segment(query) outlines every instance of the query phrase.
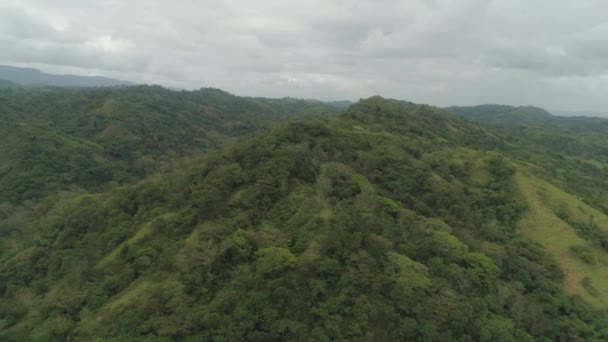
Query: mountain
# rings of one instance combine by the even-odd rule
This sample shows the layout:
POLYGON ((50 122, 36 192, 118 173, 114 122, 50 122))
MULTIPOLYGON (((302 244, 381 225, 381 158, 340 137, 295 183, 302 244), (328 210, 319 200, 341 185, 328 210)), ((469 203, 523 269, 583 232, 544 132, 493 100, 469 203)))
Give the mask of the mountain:
POLYGON ((347 109, 354 104, 352 101, 344 100, 342 101, 329 101, 323 102, 328 105, 329 105, 338 109, 344 110, 347 109))
POLYGON ((472 120, 496 125, 507 124, 515 124, 524 125, 535 124, 543 122, 550 118, 551 114, 544 109, 532 106, 521 106, 517 107, 504 105, 486 104, 488 105, 470 106, 463 106, 461 107, 455 106, 444 108, 449 112, 462 116, 472 120))
POLYGON ((604 160, 604 156, 608 154, 605 140, 608 129, 608 120, 596 117, 574 116, 570 117, 554 116, 543 109, 534 107, 516 107, 496 105, 482 105, 470 107, 448 107, 446 110, 458 115, 481 123, 499 128, 508 133, 511 139, 519 139, 522 143, 527 144, 529 149, 539 149, 541 145, 543 150, 553 153, 566 153, 573 157, 587 156, 604 160))
POLYGON ((157 86, 134 86, 126 88, 89 89, 85 88, 20 88, 0 92, 0 145, 5 151, 0 157, 0 202, 19 203, 27 199, 39 199, 53 192, 74 188, 97 190, 107 187, 109 183, 124 183, 152 173, 168 161, 218 146, 235 138, 247 136, 264 129, 270 123, 293 116, 304 117, 336 112, 334 108, 321 103, 290 99, 240 98, 217 89, 203 89, 191 92, 176 92, 157 86))
POLYGON ((608 118, 608 112, 588 111, 557 110, 553 110, 552 113, 555 115, 570 117, 573 116, 595 117, 604 118, 608 118))
POLYGON ((496 127, 471 121, 439 108, 375 96, 355 103, 343 112, 310 100, 243 98, 216 89, 176 92, 157 87, 132 87, 120 89, 7 89, 0 91, 0 110, 8 128, 0 134, 0 150, 22 149, 2 156, 3 177, 26 173, 3 183, 0 194, 20 182, 0 207, 0 339, 4 341, 45 340, 122 340, 261 341, 304 340, 539 341, 602 340, 608 339, 608 286, 605 281, 608 241, 607 153, 608 141, 600 130, 550 126, 496 127), (90 186, 77 178, 105 166, 103 186, 90 186), (580 155, 576 138, 593 141, 595 147, 580 155), (138 158, 152 158, 152 167, 144 172, 134 167, 138 158), (552 144, 540 133, 552 130, 566 141, 552 144), (41 189, 21 197, 22 189, 41 189))
POLYGON ((16 83, 4 79, 0 79, 0 88, 12 88, 19 87, 20 85, 16 83))
POLYGON ((4 65, 0 65, 0 79, 6 80, 24 86, 46 86, 69 87, 98 87, 121 86, 129 86, 134 84, 130 82, 117 80, 99 76, 86 76, 64 75, 57 75, 44 73, 39 70, 30 68, 24 68, 4 65))

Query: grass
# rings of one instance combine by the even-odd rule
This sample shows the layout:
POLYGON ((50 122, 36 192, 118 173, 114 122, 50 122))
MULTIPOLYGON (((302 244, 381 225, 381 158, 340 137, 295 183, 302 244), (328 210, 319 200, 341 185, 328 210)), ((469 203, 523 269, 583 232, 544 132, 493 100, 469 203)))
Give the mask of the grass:
MULTIPOLYGON (((151 222, 157 218, 154 218, 141 226, 131 238, 123 242, 119 245, 110 253, 97 263, 94 269, 100 269, 106 266, 115 260, 123 249, 128 245, 132 245, 143 239, 147 235, 152 233, 152 229, 151 222)), ((170 219, 171 215, 176 215, 172 213, 167 214, 160 216, 165 219, 170 219)))
POLYGON ((480 186, 485 186, 490 182, 491 178, 486 166, 487 160, 494 154, 491 152, 481 152, 466 148, 459 147, 447 149, 443 157, 452 161, 456 164, 463 165, 463 166, 470 162, 470 178, 475 185, 480 186))
POLYGON ((325 208, 320 210, 319 216, 323 221, 324 222, 329 222, 330 219, 332 214, 332 210, 329 208, 325 208))
POLYGON ((149 291, 153 286, 157 286, 158 283, 148 279, 138 279, 126 289, 119 294, 114 300, 108 302, 108 304, 102 309, 117 309, 122 306, 126 306, 132 303, 138 302, 141 298, 145 296, 149 296, 149 291))
POLYGON ((580 237, 574 228, 559 218, 555 213, 559 208, 567 207, 572 220, 587 220, 590 214, 601 229, 608 229, 608 217, 569 194, 547 182, 536 177, 520 166, 515 176, 516 183, 523 201, 527 203, 529 208, 520 223, 520 230, 524 236, 541 243, 560 265, 564 272, 564 290, 571 295, 578 295, 598 309, 608 309, 608 279, 605 275, 608 270, 608 255, 597 245, 580 237), (585 258, 571 251, 585 250, 585 258), (593 263, 589 263, 590 258, 597 261, 593 263))
POLYGON ((77 329, 84 336, 89 338, 96 332, 106 328, 102 326, 103 322, 110 316, 118 314, 122 308, 141 301, 143 297, 145 297, 151 288, 155 286, 154 282, 148 279, 138 279, 123 291, 96 312, 83 317, 82 316, 77 329))

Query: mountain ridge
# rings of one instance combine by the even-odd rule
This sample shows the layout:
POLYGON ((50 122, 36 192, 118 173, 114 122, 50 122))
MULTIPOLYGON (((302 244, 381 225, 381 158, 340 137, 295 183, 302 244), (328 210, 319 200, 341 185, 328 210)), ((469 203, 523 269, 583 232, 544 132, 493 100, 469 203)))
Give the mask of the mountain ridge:
POLYGON ((7 124, 6 134, 0 134, 0 149, 21 145, 28 153, 0 154, 11 170, 0 173, 0 179, 21 170, 33 170, 22 186, 59 175, 62 186, 42 188, 44 196, 1 203, 0 223, 0 340, 93 340, 97 339, 150 340, 381 340, 466 341, 605 340, 608 336, 607 302, 608 288, 602 277, 608 255, 608 216, 606 139, 601 130, 538 128, 525 124, 523 129, 480 124, 436 107, 375 96, 361 100, 341 112, 308 100, 243 98, 215 89, 179 92, 145 86, 120 89, 12 89, 0 91, 0 109, 7 124), (120 173, 108 173, 107 187, 94 188, 69 177, 89 174, 106 157, 105 150, 115 152, 105 170, 120 170, 118 161, 132 163, 148 156, 151 170, 119 182, 120 173), (193 144, 186 154, 179 149, 181 141, 212 136, 217 144, 193 144), (581 155, 577 141, 593 141, 594 148, 581 155), (125 143, 123 147, 109 144, 119 136, 125 143), (569 234, 562 238, 554 229, 562 229, 569 234), (559 133, 561 139, 551 139, 549 132, 559 133))
POLYGON ((544 109, 533 106, 514 106, 506 105, 487 104, 475 106, 453 106, 444 108, 449 112, 462 116, 475 121, 487 123, 494 125, 505 124, 513 124, 517 123, 526 124, 536 124, 544 122, 551 118, 553 115, 544 109))
POLYGON ((4 79, 23 86, 47 86, 70 87, 97 87, 120 86, 131 86, 136 84, 131 82, 118 80, 101 76, 79 76, 66 74, 62 75, 45 73, 37 69, 31 68, 26 68, 4 65, 0 65, 0 79, 4 79))

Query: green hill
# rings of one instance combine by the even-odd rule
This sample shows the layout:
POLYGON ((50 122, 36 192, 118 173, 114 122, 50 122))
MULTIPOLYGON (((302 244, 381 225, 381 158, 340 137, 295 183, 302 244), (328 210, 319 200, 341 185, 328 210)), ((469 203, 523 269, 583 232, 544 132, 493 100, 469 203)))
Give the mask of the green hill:
POLYGON ((5 88, 15 88, 20 86, 20 85, 11 81, 5 79, 1 79, 0 77, 0 89, 5 88))
POLYGON ((27 199, 38 199, 52 193, 74 187, 95 191, 108 188, 108 182, 123 184, 150 174, 166 163, 205 150, 218 147, 232 140, 254 134, 281 119, 333 113, 335 109, 324 104, 291 99, 240 98, 216 89, 203 89, 192 92, 177 92, 158 87, 139 86, 126 88, 75 89, 52 88, 30 89, 9 89, 0 93, 0 147, 5 151, 0 169, 0 203, 6 201, 15 204, 27 199))
POLYGON ((444 110, 466 118, 470 120, 502 128, 515 129, 523 130, 533 128, 545 128, 554 130, 567 131, 571 133, 580 132, 586 133, 597 132, 604 133, 608 127, 608 120, 599 117, 577 116, 555 116, 544 109, 531 106, 522 106, 518 107, 502 105, 480 105, 478 106, 448 107, 444 110))
MULTIPOLYGON (((329 341, 336 340, 508 341, 601 340, 608 339, 608 288, 602 276, 607 271, 608 229, 605 156, 595 149, 581 155, 548 143, 539 145, 533 124, 524 129, 493 128, 461 118, 436 107, 374 97, 360 101, 338 114, 319 102, 283 99, 240 98, 215 89, 176 93, 155 86, 123 89, 68 90, 44 89, 2 93, 3 118, 7 123, 0 145, 6 152, 16 145, 30 155, 19 150, 3 155, 3 196, 16 183, 15 194, 24 193, 23 179, 46 179, 31 186, 41 193, 4 202, 0 224, 0 340, 54 340, 329 341), (103 186, 90 186, 78 176, 109 166, 103 186), (150 157, 155 166, 144 172, 132 167, 141 158, 150 157), (38 171, 29 178, 12 174, 30 168, 38 171), (75 165, 70 155, 82 154, 85 159, 75 165), (156 147, 148 147, 147 138, 156 138, 156 147)), ((600 132, 544 127, 570 139, 593 139, 601 149, 600 132)), ((85 179, 100 180, 97 173, 85 179)))

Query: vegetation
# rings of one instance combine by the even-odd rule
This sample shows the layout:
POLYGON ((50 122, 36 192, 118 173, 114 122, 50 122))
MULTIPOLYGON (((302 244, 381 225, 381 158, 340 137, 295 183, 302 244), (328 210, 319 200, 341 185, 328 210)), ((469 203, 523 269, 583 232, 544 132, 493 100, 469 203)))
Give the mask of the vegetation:
POLYGON ((0 203, 18 204, 26 200, 35 200, 62 190, 101 191, 115 185, 129 183, 151 174, 169 162, 205 150, 218 147, 234 138, 251 135, 263 129, 271 122, 291 116, 304 117, 334 112, 333 108, 318 102, 288 99, 239 98, 216 89, 203 89, 193 92, 177 92, 158 87, 141 86, 124 88, 73 89, 51 88, 23 88, 0 91, 0 135, 0 149, 5 152, 0 155, 0 203))
POLYGON ((521 106, 517 107, 504 105, 487 104, 487 105, 456 107, 447 107, 446 110, 455 114, 463 116, 472 120, 487 123, 494 125, 519 125, 523 126, 543 124, 553 119, 550 113, 541 108, 530 106, 521 106))
POLYGON ((12 82, 8 80, 2 79, 0 77, 0 88, 12 88, 19 87, 19 84, 12 82))
POLYGON ((84 340, 301 341, 365 340, 382 341, 543 341, 608 340, 608 287, 602 278, 608 256, 602 240, 608 226, 604 155, 589 150, 584 156, 541 141, 552 132, 577 139, 581 134, 603 147, 599 130, 570 133, 569 127, 492 128, 463 119, 435 107, 374 97, 357 102, 338 115, 332 107, 312 100, 240 98, 215 89, 176 93, 156 86, 118 89, 8 89, 0 92, 3 125, 0 143, 2 151, 0 245, 0 339, 10 341, 84 340))

